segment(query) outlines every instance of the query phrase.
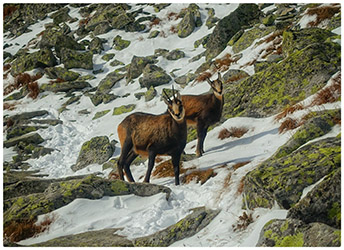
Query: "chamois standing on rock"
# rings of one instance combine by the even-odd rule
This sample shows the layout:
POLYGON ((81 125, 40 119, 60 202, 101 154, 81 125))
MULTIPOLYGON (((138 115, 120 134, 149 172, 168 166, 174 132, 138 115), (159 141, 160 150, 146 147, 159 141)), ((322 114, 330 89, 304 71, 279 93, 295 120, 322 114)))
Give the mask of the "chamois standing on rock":
POLYGON ((185 115, 188 126, 195 126, 197 130, 197 138, 198 138, 196 150, 196 156, 199 157, 204 153, 204 141, 207 134, 208 127, 216 122, 220 121, 224 102, 223 91, 223 81, 220 73, 218 71, 218 79, 211 81, 208 77, 207 80, 213 91, 214 92, 210 94, 196 95, 182 95, 181 99, 183 103, 185 110, 185 115))
POLYGON ((175 93, 174 88, 172 88, 173 100, 169 98, 165 91, 163 98, 168 107, 167 111, 163 114, 157 115, 139 112, 134 113, 126 117, 118 126, 118 134, 121 145, 121 154, 118 163, 118 172, 121 180, 124 180, 123 169, 129 182, 135 182, 130 170, 130 165, 135 158, 139 155, 146 157, 148 156, 148 168, 143 182, 149 182, 151 173, 154 165, 156 155, 171 155, 175 178, 175 185, 179 185, 179 168, 180 158, 185 148, 187 135, 187 127, 185 117, 185 110, 179 92, 175 93))

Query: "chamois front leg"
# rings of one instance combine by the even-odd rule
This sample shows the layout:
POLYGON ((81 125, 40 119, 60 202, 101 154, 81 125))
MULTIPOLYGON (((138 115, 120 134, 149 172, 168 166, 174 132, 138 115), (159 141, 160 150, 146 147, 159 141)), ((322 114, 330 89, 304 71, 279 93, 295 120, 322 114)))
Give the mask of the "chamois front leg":
POLYGON ((174 170, 175 180, 175 185, 179 185, 180 184, 179 179, 180 167, 179 169, 181 154, 179 153, 172 156, 172 162, 174 170))
POLYGON ((150 179, 150 177, 152 170, 154 166, 156 155, 156 153, 155 153, 151 151, 150 153, 149 151, 148 167, 145 178, 144 177, 144 182, 149 183, 150 179))

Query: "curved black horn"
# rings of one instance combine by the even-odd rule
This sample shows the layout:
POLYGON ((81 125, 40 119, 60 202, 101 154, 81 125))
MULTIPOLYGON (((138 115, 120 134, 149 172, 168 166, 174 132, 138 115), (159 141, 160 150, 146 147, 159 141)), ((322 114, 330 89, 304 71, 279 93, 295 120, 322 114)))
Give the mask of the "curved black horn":
POLYGON ((172 84, 172 95, 174 99, 176 98, 175 95, 174 86, 172 84))
POLYGON ((163 91, 163 92, 165 95, 166 100, 171 103, 172 102, 170 98, 166 92, 164 88, 163 91))

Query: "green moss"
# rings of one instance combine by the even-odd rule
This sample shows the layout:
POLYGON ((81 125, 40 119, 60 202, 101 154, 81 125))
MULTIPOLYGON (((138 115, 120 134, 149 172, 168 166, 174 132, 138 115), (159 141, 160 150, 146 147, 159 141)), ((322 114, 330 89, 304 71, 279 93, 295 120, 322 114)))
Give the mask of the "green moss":
POLYGON ((332 208, 330 209, 328 213, 328 217, 331 219, 332 219, 336 218, 335 219, 340 222, 341 218, 341 208, 339 203, 337 202, 335 202, 332 204, 332 208))
POLYGON ((109 112, 111 111, 109 110, 105 110, 103 111, 97 112, 93 118, 91 119, 94 120, 104 116, 105 115, 109 112))
POLYGON ((303 237, 303 233, 297 233, 296 235, 292 235, 288 236, 285 237, 280 240, 277 240, 276 243, 275 247, 302 247, 304 243, 303 237))
POLYGON ((118 181, 111 182, 111 189, 114 193, 115 194, 122 194, 129 193, 129 188, 128 183, 125 182, 120 180, 116 180, 118 181))
POLYGON ((112 116, 113 115, 119 115, 125 113, 130 112, 135 109, 136 105, 134 104, 130 104, 128 105, 123 105, 119 107, 115 108, 114 109, 112 116))
POLYGON ((334 232, 334 235, 337 236, 337 239, 333 240, 332 244, 333 242, 334 246, 336 243, 340 243, 338 245, 342 244, 341 243, 341 230, 338 230, 334 232))
POLYGON ((118 50, 122 50, 126 48, 130 45, 131 41, 122 39, 122 37, 118 35, 114 38, 113 43, 114 49, 118 50))
POLYGON ((105 61, 109 61, 114 58, 115 54, 113 53, 110 53, 103 55, 101 59, 105 61))

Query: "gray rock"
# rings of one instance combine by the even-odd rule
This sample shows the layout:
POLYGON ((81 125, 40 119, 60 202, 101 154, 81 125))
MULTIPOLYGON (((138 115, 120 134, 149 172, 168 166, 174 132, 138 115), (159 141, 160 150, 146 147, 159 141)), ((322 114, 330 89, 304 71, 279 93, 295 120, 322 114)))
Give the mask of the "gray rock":
POLYGON ((77 68, 81 68, 89 70, 93 70, 93 54, 91 51, 85 52, 80 52, 66 48, 62 48, 60 54, 61 52, 61 61, 64 65, 66 69, 77 68))
POLYGON ((192 73, 188 73, 188 74, 181 76, 178 77, 173 80, 178 84, 183 85, 185 85, 192 81, 196 78, 196 75, 192 73))
POLYGON ((31 133, 12 138, 8 140, 4 141, 4 147, 8 148, 16 145, 22 142, 26 144, 32 144, 36 145, 41 143, 45 140, 37 133, 31 133))
POLYGON ((40 111, 26 112, 22 113, 11 116, 6 119, 10 119, 15 122, 18 121, 23 120, 27 120, 36 117, 43 116, 49 114, 49 112, 45 110, 38 110, 40 111))
POLYGON ((76 41, 75 41, 73 37, 66 35, 61 35, 56 38, 55 47, 55 51, 57 56, 62 59, 61 51, 63 48, 73 50, 85 50, 85 49, 84 45, 80 44, 76 41))
POLYGON ((185 53, 182 51, 178 49, 176 49, 171 51, 166 55, 166 59, 169 60, 177 60, 182 58, 185 57, 185 53))
POLYGON ((64 92, 79 91, 85 88, 91 87, 91 86, 88 82, 82 81, 71 81, 69 82, 59 82, 51 84, 42 84, 40 88, 41 91, 45 91, 58 92, 64 92))
POLYGON ((320 222, 328 225, 335 228, 340 229, 341 227, 341 169, 335 171, 328 176, 293 207, 288 211, 287 217, 301 220, 306 223, 316 222, 320 222))
POLYGON ((73 81, 77 79, 80 75, 81 74, 71 71, 70 71, 62 67, 47 67, 49 68, 45 68, 44 72, 46 73, 48 77, 52 79, 56 79, 59 78, 64 80, 65 81, 73 81))
POLYGON ((130 45, 131 41, 122 39, 122 37, 118 35, 113 39, 113 45, 114 49, 118 50, 122 50, 126 48, 130 45))
POLYGON ((160 32, 161 31, 155 30, 153 31, 149 34, 148 39, 156 38, 160 33, 160 32))
POLYGON ((204 207, 201 207, 192 209, 192 213, 176 223, 176 224, 169 227, 152 235, 135 239, 133 244, 137 247, 167 247, 175 242, 194 235, 209 224, 218 214, 221 211, 217 210, 211 210, 204 207))
POLYGON ((72 20, 68 13, 69 13, 70 9, 67 7, 65 7, 50 15, 50 18, 52 18, 54 23, 55 24, 57 25, 63 22, 67 22, 72 20))
POLYGON ((113 154, 115 149, 111 143, 110 142, 107 136, 99 136, 93 138, 82 145, 76 164, 72 166, 72 171, 77 171, 86 167, 91 164, 97 163, 98 164, 102 164, 108 160, 112 155, 113 154))
POLYGON ((109 23, 110 22, 106 21, 102 23, 100 23, 95 27, 94 32, 93 30, 94 35, 99 35, 104 34, 110 31, 111 29, 112 31, 112 28, 109 23))
POLYGON ((340 246, 340 231, 321 223, 316 223, 306 224, 299 220, 293 219, 287 219, 285 220, 273 220, 267 223, 264 227, 261 233, 257 246, 262 247, 329 247, 340 246))
POLYGON ((153 64, 157 62, 158 61, 151 57, 141 57, 133 56, 131 63, 127 71, 127 83, 136 78, 142 74, 143 70, 147 64, 153 64))
POLYGON ((235 82, 239 80, 245 79, 245 78, 249 77, 249 73, 248 75, 245 71, 239 70, 231 69, 227 71, 222 77, 225 83, 226 82, 235 82))
POLYGON ((101 38, 95 37, 91 42, 89 46, 89 50, 92 51, 93 54, 100 54, 102 50, 104 50, 103 46, 103 42, 101 38))
POLYGON ((162 85, 170 82, 172 79, 163 69, 155 65, 149 64, 143 69, 143 76, 139 80, 141 87, 147 87, 148 89, 152 86, 154 87, 162 85))

